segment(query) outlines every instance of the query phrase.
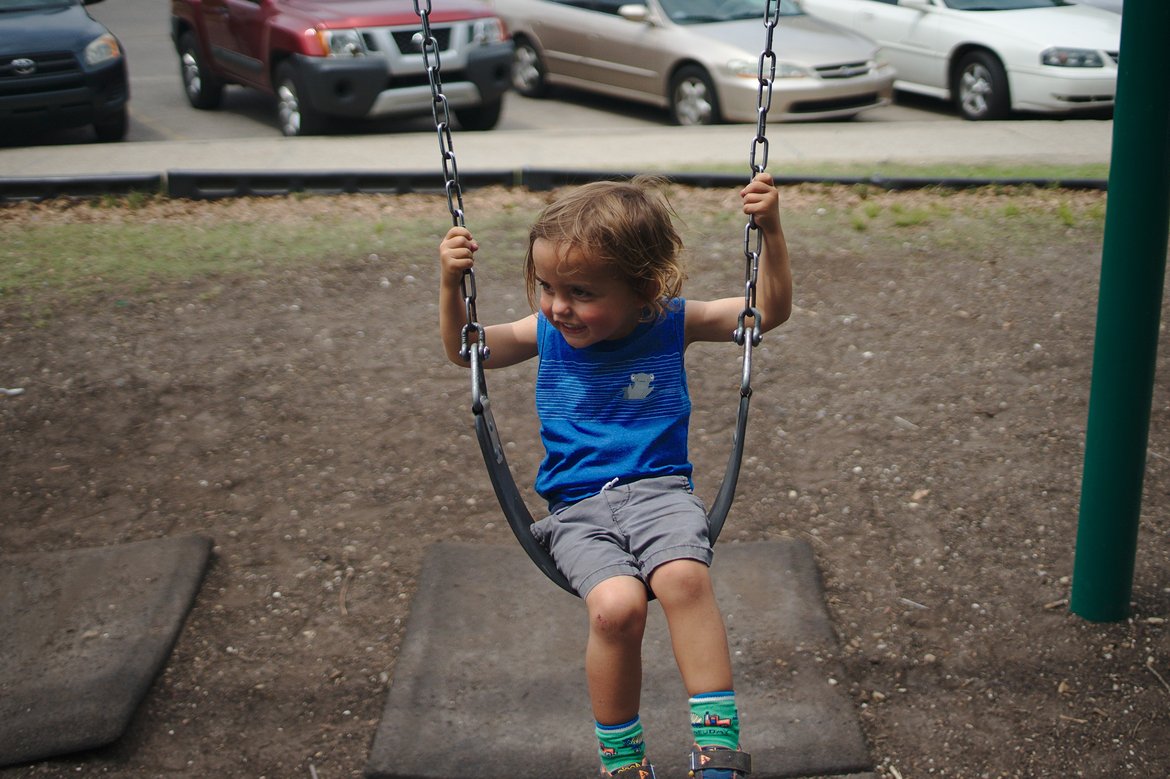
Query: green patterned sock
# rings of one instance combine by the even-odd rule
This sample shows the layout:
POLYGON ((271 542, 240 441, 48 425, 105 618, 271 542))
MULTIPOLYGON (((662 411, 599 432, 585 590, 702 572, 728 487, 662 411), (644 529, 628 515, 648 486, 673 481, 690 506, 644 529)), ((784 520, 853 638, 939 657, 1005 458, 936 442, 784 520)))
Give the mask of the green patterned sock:
POLYGON ((695 741, 700 747, 719 746, 735 750, 739 748, 739 719, 734 690, 699 694, 689 699, 692 731, 695 741))
POLYGON ((643 728, 639 716, 635 716, 631 721, 616 725, 604 725, 596 722, 595 730, 599 745, 599 754, 604 769, 611 773, 620 768, 633 764, 641 764, 645 755, 645 747, 643 739, 643 728))

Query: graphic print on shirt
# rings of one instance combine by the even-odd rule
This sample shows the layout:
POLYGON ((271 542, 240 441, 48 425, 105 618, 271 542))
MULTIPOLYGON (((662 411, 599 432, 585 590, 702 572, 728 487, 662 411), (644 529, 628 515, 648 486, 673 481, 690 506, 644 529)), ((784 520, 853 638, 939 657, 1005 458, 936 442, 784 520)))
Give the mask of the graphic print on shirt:
POLYGON ((654 374, 650 373, 635 373, 630 376, 630 383, 622 390, 622 397, 628 400, 641 400, 647 398, 654 390, 652 384, 654 380, 654 374))

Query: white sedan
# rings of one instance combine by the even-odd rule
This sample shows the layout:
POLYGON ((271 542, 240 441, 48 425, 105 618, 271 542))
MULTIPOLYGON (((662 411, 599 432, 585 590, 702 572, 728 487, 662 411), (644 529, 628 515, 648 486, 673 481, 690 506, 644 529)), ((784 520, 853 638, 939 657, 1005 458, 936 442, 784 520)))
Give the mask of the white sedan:
POLYGON ((898 72, 894 88, 954 101, 964 118, 974 120, 1005 118, 1012 110, 1056 112, 1112 108, 1115 98, 1121 22, 1120 14, 1063 0, 800 0, 805 11, 873 38, 883 47, 885 58, 898 72))

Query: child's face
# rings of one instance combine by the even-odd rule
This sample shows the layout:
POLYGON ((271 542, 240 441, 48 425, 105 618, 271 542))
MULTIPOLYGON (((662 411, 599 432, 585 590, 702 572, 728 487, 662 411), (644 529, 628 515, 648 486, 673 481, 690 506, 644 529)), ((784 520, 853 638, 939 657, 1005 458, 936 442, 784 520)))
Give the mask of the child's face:
POLYGON ((561 246, 544 239, 537 239, 533 244, 532 255, 540 296, 540 309, 548 321, 553 324, 573 348, 582 348, 607 340, 618 339, 630 334, 640 322, 646 304, 625 280, 616 276, 603 263, 592 261, 573 248, 561 246))

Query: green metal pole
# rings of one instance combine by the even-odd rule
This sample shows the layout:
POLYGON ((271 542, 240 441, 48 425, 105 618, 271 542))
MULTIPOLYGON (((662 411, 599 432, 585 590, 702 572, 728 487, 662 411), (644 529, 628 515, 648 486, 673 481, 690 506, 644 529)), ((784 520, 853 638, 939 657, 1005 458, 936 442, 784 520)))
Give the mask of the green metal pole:
POLYGON ((1079 521, 1070 608, 1073 613, 1092 621, 1116 621, 1128 617, 1134 573, 1170 219, 1170 72, 1163 60, 1170 37, 1170 3, 1165 0, 1125 0, 1096 330, 1079 521))

